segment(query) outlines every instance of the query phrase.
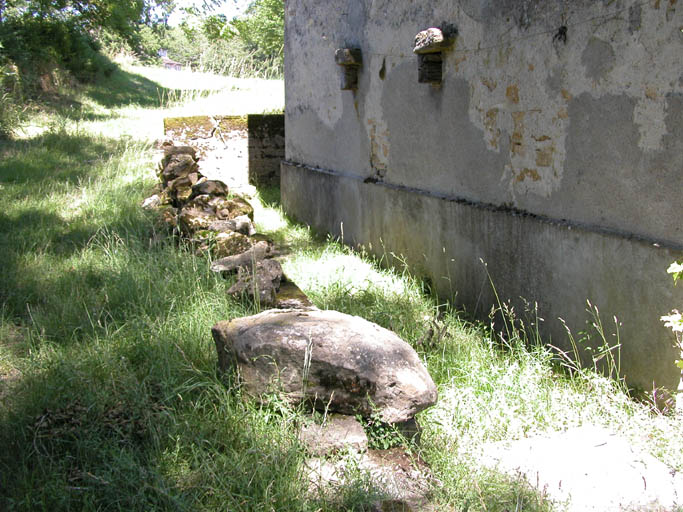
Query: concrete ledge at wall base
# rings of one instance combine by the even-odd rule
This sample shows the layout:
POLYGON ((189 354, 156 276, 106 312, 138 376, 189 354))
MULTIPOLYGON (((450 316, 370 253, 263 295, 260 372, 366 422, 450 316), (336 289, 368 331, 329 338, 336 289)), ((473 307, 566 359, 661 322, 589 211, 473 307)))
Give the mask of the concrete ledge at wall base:
MULTIPOLYGON (((581 332, 590 329, 591 316, 586 310, 586 300, 597 307, 606 331, 605 336, 610 346, 620 343, 621 374, 631 386, 651 391, 654 385, 675 392, 681 385, 681 372, 673 363, 682 356, 673 346, 672 334, 662 324, 660 316, 683 304, 683 287, 674 287, 666 270, 672 261, 683 258, 683 251, 674 247, 663 247, 625 234, 594 230, 502 209, 488 208, 472 203, 453 201, 382 183, 365 182, 356 177, 283 161, 281 171, 282 203, 286 214, 319 230, 341 237, 343 228, 344 243, 365 248, 378 255, 400 254, 417 274, 430 278, 438 293, 480 318, 486 318, 495 299, 487 271, 502 300, 510 300, 518 312, 524 312, 525 304, 521 297, 538 306, 537 315, 544 319, 540 327, 544 339, 564 350, 571 350, 564 322, 578 340, 581 332), (619 323, 619 339, 611 320, 616 316, 619 323)), ((605 342, 594 336, 591 342, 596 348, 605 342)))
MULTIPOLYGON (((210 141, 223 145, 244 146, 235 149, 247 156, 248 178, 250 184, 258 186, 277 185, 279 181, 280 162, 285 156, 284 114, 250 114, 243 116, 230 116, 226 115, 174 117, 164 118, 164 135, 178 142, 188 144, 191 140, 194 145, 203 141, 210 141)), ((230 163, 235 164, 234 158, 230 163)))

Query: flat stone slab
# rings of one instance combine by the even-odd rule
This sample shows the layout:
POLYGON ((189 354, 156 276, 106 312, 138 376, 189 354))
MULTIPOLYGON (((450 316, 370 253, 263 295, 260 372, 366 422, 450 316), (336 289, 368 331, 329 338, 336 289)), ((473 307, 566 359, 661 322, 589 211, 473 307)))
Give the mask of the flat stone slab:
POLYGON ((276 296, 276 303, 275 307, 279 309, 317 309, 305 293, 293 282, 283 275, 283 279, 276 296))
POLYGON ((368 447, 368 439, 363 427, 355 417, 335 414, 327 417, 321 425, 313 422, 303 425, 299 433, 299 439, 307 448, 309 453, 315 456, 323 456, 343 450, 354 450, 359 452, 366 451, 368 447))
POLYGON ((493 443, 486 446, 482 463, 486 466, 514 476, 521 475, 534 487, 554 501, 565 506, 569 512, 654 511, 674 511, 683 505, 683 475, 676 473, 653 456, 635 449, 625 438, 600 427, 586 426, 542 437, 535 437, 507 443, 493 443))
POLYGON ((390 450, 373 450, 363 453, 351 453, 335 460, 320 458, 312 458, 304 462, 310 484, 309 490, 314 493, 332 494, 360 472, 365 474, 371 486, 382 497, 369 509, 373 512, 399 511, 404 512, 429 512, 438 510, 430 501, 434 479, 428 467, 415 458, 411 457, 398 447, 390 450))

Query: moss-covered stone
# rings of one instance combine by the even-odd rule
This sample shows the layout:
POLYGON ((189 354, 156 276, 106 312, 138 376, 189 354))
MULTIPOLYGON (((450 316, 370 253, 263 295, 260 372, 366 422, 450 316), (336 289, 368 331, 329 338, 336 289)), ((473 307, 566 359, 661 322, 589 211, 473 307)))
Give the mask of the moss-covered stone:
POLYGON ((197 160, 196 149, 190 146, 165 146, 164 149, 164 157, 161 163, 162 170, 168 164, 173 156, 178 155, 186 155, 190 156, 193 160, 197 160))
POLYGON ((217 180, 205 180, 200 183, 195 184, 193 187, 193 193, 197 195, 227 196, 228 192, 228 186, 224 182, 217 180))
POLYGON ((218 126, 222 132, 237 131, 246 131, 248 128, 248 116, 219 116, 215 119, 218 119, 218 126))
POLYGON ((253 207, 244 199, 240 197, 236 197, 229 199, 225 199, 217 197, 212 199, 211 204, 213 208, 215 208, 217 218, 221 220, 226 220, 233 219, 239 216, 246 216, 253 221, 253 207))
POLYGON ((248 117, 248 129, 250 136, 271 138, 277 135, 284 136, 284 131, 285 127, 284 120, 284 114, 250 114, 248 117))
POLYGON ((212 198, 211 196, 204 194, 198 195, 192 198, 187 204, 188 206, 204 210, 214 210, 210 203, 212 198))
POLYGON ((276 295, 276 307, 282 309, 310 308, 314 306, 308 297, 295 283, 290 281, 283 275, 281 285, 276 295))
POLYGON ((158 193, 158 195, 160 199, 160 204, 163 205, 169 205, 172 203, 173 199, 170 194, 168 189, 165 189, 158 193))
POLYGON ((192 191, 191 187, 187 186, 183 186, 176 188, 175 193, 177 202, 181 204, 187 202, 192 195, 192 191))
POLYGON ((216 234, 214 241, 213 254, 215 258, 222 258, 233 255, 243 253, 249 250, 252 244, 248 237, 240 233, 234 232, 227 233, 224 232, 216 234))
POLYGON ((164 118, 164 132, 166 136, 174 139, 187 140, 195 138, 207 138, 211 136, 214 128, 213 120, 208 116, 190 116, 186 117, 164 118))
POLYGON ((178 226, 177 213, 177 209, 170 206, 163 206, 160 210, 162 220, 171 228, 175 228, 178 226))
POLYGON ((186 176, 191 173, 196 172, 198 167, 194 159, 190 155, 182 154, 180 155, 173 155, 163 169, 160 176, 163 182, 165 183, 182 176, 186 176))
POLYGON ((183 232, 188 235, 191 235, 197 231, 207 229, 210 223, 215 219, 214 215, 210 212, 196 208, 186 206, 181 211, 178 217, 179 225, 183 232))

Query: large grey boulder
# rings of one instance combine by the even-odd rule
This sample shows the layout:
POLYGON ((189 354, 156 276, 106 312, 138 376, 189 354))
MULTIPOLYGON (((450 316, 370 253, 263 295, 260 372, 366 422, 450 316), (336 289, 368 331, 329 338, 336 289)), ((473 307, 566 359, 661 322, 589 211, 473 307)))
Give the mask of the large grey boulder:
POLYGON ((292 401, 312 401, 316 407, 344 414, 361 414, 368 417, 376 410, 383 421, 390 423, 405 422, 422 410, 434 404, 437 399, 437 389, 415 351, 395 334, 366 320, 334 311, 308 310, 269 310, 256 315, 218 323, 211 329, 217 348, 220 368, 224 370, 233 364, 237 365, 247 392, 256 395, 276 390, 292 401))

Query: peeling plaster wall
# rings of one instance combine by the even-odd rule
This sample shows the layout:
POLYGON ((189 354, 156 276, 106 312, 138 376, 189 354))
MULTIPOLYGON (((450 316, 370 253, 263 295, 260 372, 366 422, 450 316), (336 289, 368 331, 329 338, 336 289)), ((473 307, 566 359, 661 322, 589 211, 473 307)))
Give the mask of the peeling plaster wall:
MULTIPOLYGON (((627 271, 658 283, 665 268, 642 268, 643 257, 632 257, 629 242, 652 251, 652 262, 680 256, 683 243, 683 7, 675 0, 628 1, 624 0, 445 0, 418 3, 405 0, 341 0, 332 4, 307 0, 286 1, 286 161, 332 172, 331 187, 349 187, 358 180, 379 181, 364 203, 338 203, 346 233, 353 233, 352 243, 366 244, 382 236, 396 240, 387 251, 415 253, 412 263, 437 281, 449 270, 437 253, 446 247, 445 234, 460 237, 461 243, 450 248, 462 267, 477 276, 477 229, 468 240, 450 230, 463 219, 439 217, 445 226, 435 227, 434 213, 404 212, 421 234, 413 243, 409 232, 397 238, 398 228, 360 221, 364 215, 373 217, 391 214, 395 223, 405 223, 399 212, 385 204, 388 189, 465 204, 508 209, 508 217, 522 219, 521 211, 542 222, 625 241, 619 253, 608 253, 595 239, 572 234, 571 240, 592 260, 626 260, 627 271), (417 57, 411 53, 414 35, 427 27, 454 24, 459 31, 454 46, 444 54, 443 81, 439 87, 417 83, 417 57), (364 56, 357 91, 340 91, 341 70, 333 58, 336 47, 360 47, 364 56)), ((507 268, 499 276, 510 296, 546 301, 545 309, 572 319, 579 328, 586 299, 597 298, 606 309, 622 317, 632 314, 628 305, 598 288, 629 290, 628 277, 605 274, 605 268, 575 267, 568 256, 549 247, 545 268, 572 268, 576 273, 562 272, 563 279, 535 276, 536 264, 520 264, 533 238, 527 221, 514 228, 519 241, 487 256, 514 261, 488 260, 489 268, 507 268), (576 286, 588 275, 591 287, 576 286)), ((680 291, 657 290, 652 301, 629 307, 648 310, 650 340, 632 340, 645 346, 666 345, 668 332, 659 325, 659 315, 683 303, 680 291)), ((287 210, 310 222, 285 181, 294 177, 293 165, 283 167, 283 201, 287 210)), ((632 379, 647 388, 671 361, 661 361, 647 371, 640 369, 632 379)), ((472 283, 462 279, 441 292, 458 292, 458 300, 468 305, 472 283)), ((315 220, 319 227, 334 232, 338 214, 315 220)), ((509 234, 485 235, 495 243, 510 243, 509 234)), ((327 196, 315 197, 301 190, 309 200, 330 204, 327 196)), ((542 259, 544 252, 535 246, 532 252, 542 259)), ((557 337, 562 329, 548 328, 557 337)), ((478 229, 497 229, 489 224, 478 229)))

